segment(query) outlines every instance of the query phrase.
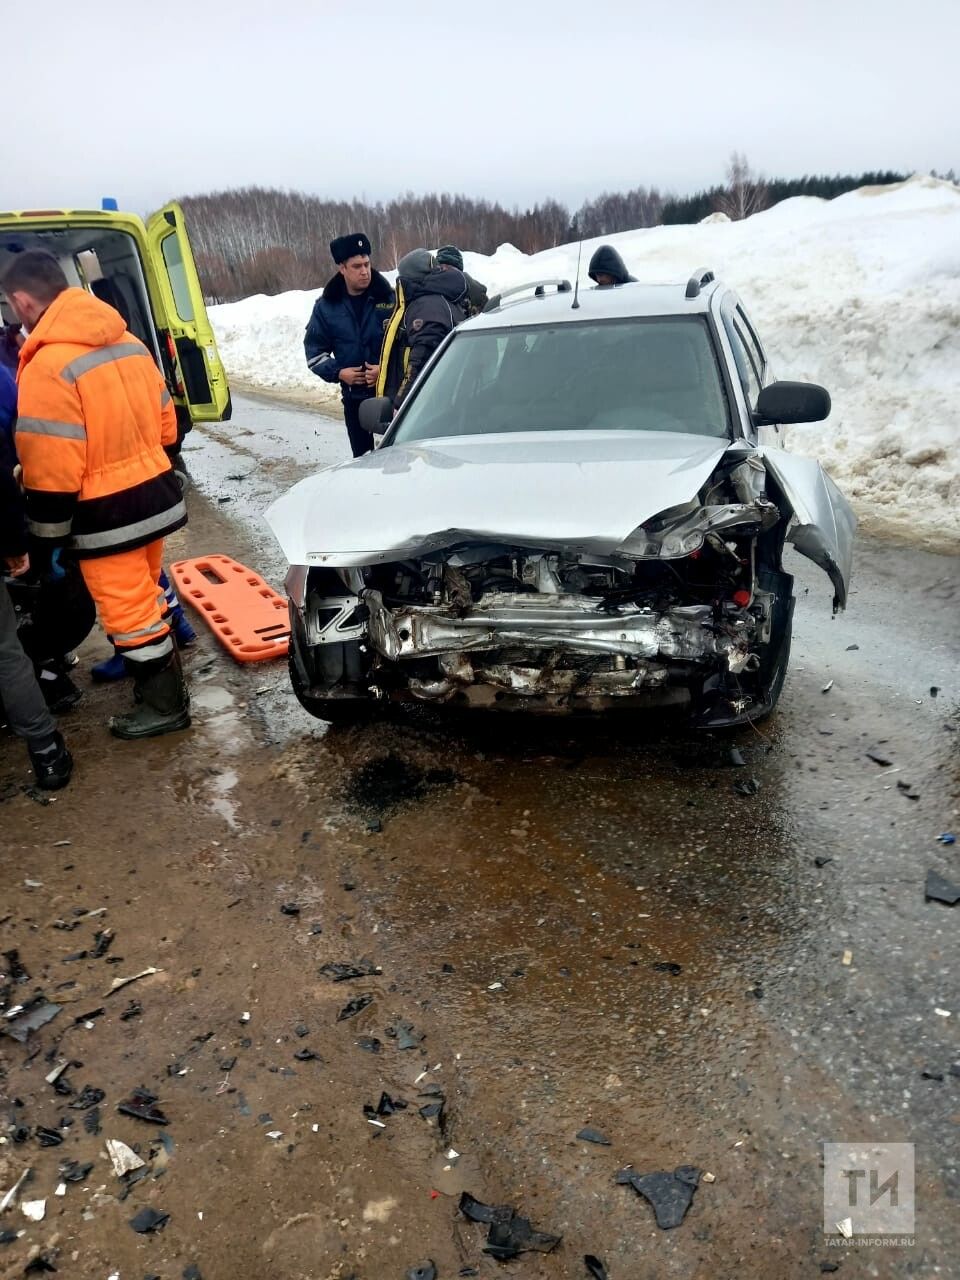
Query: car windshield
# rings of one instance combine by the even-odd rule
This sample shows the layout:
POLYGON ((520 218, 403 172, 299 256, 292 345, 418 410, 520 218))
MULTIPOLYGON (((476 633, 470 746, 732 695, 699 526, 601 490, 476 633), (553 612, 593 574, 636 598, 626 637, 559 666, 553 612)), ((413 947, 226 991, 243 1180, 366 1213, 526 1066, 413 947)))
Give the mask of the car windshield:
POLYGON ((387 443, 394 444, 441 437, 495 433, 570 430, 679 432, 722 438, 730 435, 726 397, 705 316, 692 316, 545 325, 493 330, 460 330, 425 379, 387 443))

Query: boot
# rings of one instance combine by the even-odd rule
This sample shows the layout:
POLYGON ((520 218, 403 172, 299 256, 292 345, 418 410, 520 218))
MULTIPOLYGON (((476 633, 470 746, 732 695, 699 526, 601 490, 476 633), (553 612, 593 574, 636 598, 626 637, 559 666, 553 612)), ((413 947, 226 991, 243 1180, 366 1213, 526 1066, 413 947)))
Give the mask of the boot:
POLYGON ((111 718, 109 727, 114 736, 128 740, 158 736, 188 728, 191 723, 188 693, 178 652, 175 647, 172 655, 144 663, 133 662, 126 660, 134 681, 135 708, 128 713, 111 718))
POLYGON ((170 620, 178 647, 182 649, 191 646, 197 639, 197 634, 185 616, 182 605, 178 605, 172 612, 170 620))
POLYGON ((120 650, 114 649, 112 656, 94 665, 91 669, 91 676, 94 682, 115 682, 127 677, 129 672, 120 650))
POLYGON ((60 733, 56 732, 51 741, 41 746, 28 746, 29 755, 38 787, 44 790, 57 790, 67 785, 70 780, 73 766, 73 759, 60 733))
POLYGON ((74 708, 82 697, 82 692, 65 672, 64 663, 60 661, 50 663, 41 667, 37 674, 38 683, 48 708, 54 715, 60 715, 74 708))

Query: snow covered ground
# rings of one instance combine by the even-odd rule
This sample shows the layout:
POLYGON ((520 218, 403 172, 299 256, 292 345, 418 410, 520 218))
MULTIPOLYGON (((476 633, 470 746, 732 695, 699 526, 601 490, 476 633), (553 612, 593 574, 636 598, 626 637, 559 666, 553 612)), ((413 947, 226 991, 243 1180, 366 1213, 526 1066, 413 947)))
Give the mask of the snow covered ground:
MULTIPOLYGON (((739 223, 709 220, 696 226, 660 227, 609 236, 636 277, 649 282, 685 281, 693 269, 706 264, 738 291, 755 323, 779 377, 822 382, 833 396, 833 413, 826 423, 790 429, 789 444, 793 450, 818 455, 854 504, 867 531, 896 535, 938 549, 960 550, 960 186, 918 176, 896 187, 862 189, 829 201, 804 197, 791 199, 739 223)), ((257 296, 210 309, 227 372, 239 381, 267 392, 310 397, 329 407, 336 392, 305 370, 302 337, 316 292, 295 291, 273 297, 257 296)), ((507 244, 490 257, 465 253, 465 268, 493 292, 524 281, 560 276, 574 279, 578 246, 569 245, 528 257, 507 244)), ((586 265, 599 239, 583 244, 581 277, 586 284, 586 265)))

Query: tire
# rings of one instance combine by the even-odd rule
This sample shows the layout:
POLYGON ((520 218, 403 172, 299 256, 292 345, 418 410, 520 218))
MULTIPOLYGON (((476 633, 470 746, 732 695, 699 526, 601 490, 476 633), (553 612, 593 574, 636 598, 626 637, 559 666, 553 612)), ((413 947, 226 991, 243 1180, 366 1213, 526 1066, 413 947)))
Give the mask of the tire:
POLYGON ((308 692, 303 682, 293 651, 288 656, 288 668, 292 687, 299 704, 313 717, 338 726, 346 726, 366 723, 375 716, 378 704, 371 699, 356 697, 326 697, 314 695, 308 692))

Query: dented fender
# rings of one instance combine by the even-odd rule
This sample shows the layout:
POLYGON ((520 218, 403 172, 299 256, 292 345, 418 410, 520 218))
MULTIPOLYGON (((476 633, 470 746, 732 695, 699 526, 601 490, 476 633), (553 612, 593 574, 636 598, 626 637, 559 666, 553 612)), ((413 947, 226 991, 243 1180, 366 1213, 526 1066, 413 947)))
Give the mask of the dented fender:
POLYGON ((803 555, 823 569, 829 576, 834 588, 834 612, 846 607, 852 566, 853 546, 857 520, 850 505, 816 459, 765 446, 759 451, 768 472, 782 490, 792 509, 794 519, 787 533, 787 540, 803 555))

